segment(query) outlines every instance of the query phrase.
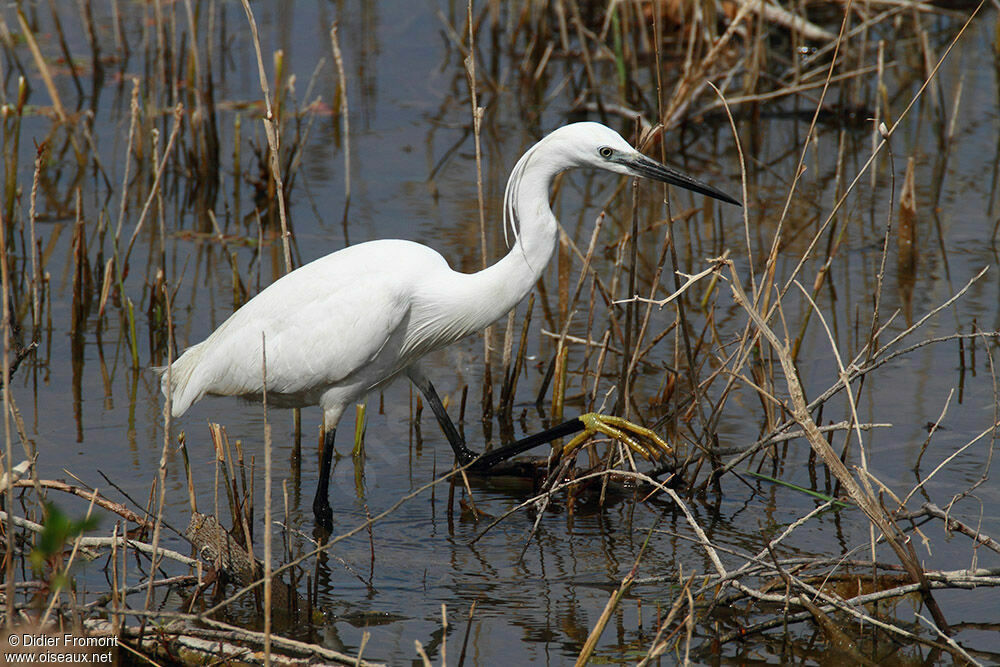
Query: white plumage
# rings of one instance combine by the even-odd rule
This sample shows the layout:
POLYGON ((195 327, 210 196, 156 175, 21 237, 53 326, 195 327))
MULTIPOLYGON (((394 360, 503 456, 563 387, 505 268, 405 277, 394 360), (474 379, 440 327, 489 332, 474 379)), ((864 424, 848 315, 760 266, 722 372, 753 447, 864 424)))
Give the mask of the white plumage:
MULTIPOLYGON (((474 456, 460 441, 429 381, 422 375, 416 362, 423 356, 482 329, 506 314, 530 291, 550 259, 558 237, 558 224, 548 204, 549 187, 557 173, 573 167, 592 167, 669 182, 733 203, 738 202, 715 189, 671 170, 640 154, 615 132, 601 124, 576 123, 556 130, 529 149, 514 167, 505 193, 504 222, 516 234, 507 256, 480 272, 469 274, 453 271, 441 255, 426 246, 403 240, 379 240, 348 247, 307 264, 277 280, 234 313, 204 341, 187 349, 161 377, 165 396, 170 381, 173 416, 178 417, 205 394, 257 397, 262 393, 262 343, 266 341, 268 401, 288 407, 322 406, 327 430, 327 450, 332 450, 333 432, 346 407, 405 372, 425 394, 460 459, 474 456)), ((329 510, 326 493, 328 462, 324 459, 314 510, 325 524, 329 510)))

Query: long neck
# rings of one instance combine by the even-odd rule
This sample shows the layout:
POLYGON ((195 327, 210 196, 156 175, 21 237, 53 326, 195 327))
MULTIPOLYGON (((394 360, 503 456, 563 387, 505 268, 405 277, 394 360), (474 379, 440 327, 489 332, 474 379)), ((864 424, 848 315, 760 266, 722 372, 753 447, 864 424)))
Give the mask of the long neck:
POLYGON ((509 252, 495 264, 468 277, 470 287, 489 301, 480 305, 481 325, 485 326, 497 320, 511 310, 529 293, 548 263, 554 251, 558 237, 558 223, 549 205, 549 192, 554 177, 566 167, 547 159, 544 143, 535 146, 522 157, 512 172, 505 195, 504 218, 505 226, 509 221, 515 232, 514 237, 506 236, 511 244, 509 252))

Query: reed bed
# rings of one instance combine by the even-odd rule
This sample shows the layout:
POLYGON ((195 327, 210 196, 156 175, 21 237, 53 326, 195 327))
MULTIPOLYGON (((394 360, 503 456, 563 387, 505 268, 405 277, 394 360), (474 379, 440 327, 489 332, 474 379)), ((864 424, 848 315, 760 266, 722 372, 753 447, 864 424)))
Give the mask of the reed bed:
MULTIPOLYGON (((312 216, 335 224, 345 245, 366 238, 352 223, 366 189, 355 176, 351 136, 373 113, 364 68, 350 60, 372 55, 337 21, 323 27, 324 55, 301 77, 267 31, 280 9, 249 4, 83 2, 17 4, 0 14, 3 162, 2 234, 4 417, 4 615, 6 631, 115 637, 117 656, 153 661, 370 664, 365 655, 384 655, 371 629, 345 651, 324 645, 321 581, 332 566, 376 595, 379 523, 417 497, 447 496, 448 519, 477 521, 473 545, 521 514, 530 526, 519 548, 522 558, 555 508, 573 518, 584 505, 622 499, 647 517, 636 555, 599 614, 573 633, 577 664, 599 659, 623 662, 704 661, 758 652, 788 660, 811 655, 817 641, 836 658, 866 665, 913 654, 928 662, 989 663, 998 650, 953 639, 963 629, 941 597, 1000 584, 997 540, 975 522, 977 494, 987 488, 1000 413, 994 358, 1000 333, 962 307, 989 292, 987 268, 953 275, 939 217, 943 191, 918 189, 911 133, 928 133, 939 149, 934 168, 941 182, 957 138, 965 84, 944 85, 941 73, 984 5, 955 7, 906 0, 778 5, 754 2, 532 0, 449 3, 435 15, 442 43, 442 106, 426 114, 427 190, 437 196, 457 169, 468 179, 465 269, 481 269, 502 252, 497 189, 520 146, 568 118, 593 118, 623 129, 644 151, 742 193, 742 227, 727 225, 721 207, 625 182, 605 189, 585 175, 561 179, 553 196, 564 230, 556 259, 528 301, 474 344, 475 378, 456 378, 450 406, 468 434, 492 443, 590 410, 622 416, 667 438, 676 458, 650 468, 613 439, 597 439, 576 457, 545 457, 520 469, 529 490, 493 517, 476 503, 482 483, 443 463, 386 507, 369 510, 365 495, 367 419, 384 413, 383 396, 358 409, 350 463, 367 519, 334 536, 308 535, 294 521, 301 478, 304 421, 297 414, 289 479, 275 467, 268 405, 258 448, 231 437, 223 424, 181 433, 164 413, 147 497, 131 495, 120 479, 46 479, 53 453, 38 448, 38 387, 67 376, 78 442, 88 374, 99 374, 105 401, 131 405, 127 439, 137 439, 135 411, 159 413, 158 383, 148 367, 167 364, 200 334, 199 318, 219 322, 266 285, 311 257, 296 229, 312 216), (975 433, 946 453, 937 444, 951 396, 919 447, 911 483, 886 478, 870 463, 872 435, 881 429, 879 375, 934 346, 954 351, 961 370, 993 389, 975 433), (811 508, 752 548, 721 543, 707 523, 730 489, 745 486, 810 495, 811 508), (343 210, 317 211, 304 163, 320 132, 339 160, 343 210), (828 515, 849 518, 867 535, 835 554, 787 547, 828 515), (931 240, 952 289, 934 302, 917 290, 931 240), (108 589, 83 602, 76 595, 74 562, 101 562, 108 589), (779 155, 767 151, 759 123, 771 116, 795 120, 779 155), (967 540, 968 568, 933 560, 934 539, 967 540), (649 561, 664 539, 702 564, 667 570, 649 561), (189 526, 164 508, 172 474, 186 483, 189 526), (938 484, 961 456, 975 456, 980 474, 960 486, 938 484), (195 445, 212 452, 212 490, 196 487, 195 445), (369 562, 340 558, 337 550, 357 534, 367 540, 369 562), (785 480, 806 450, 809 489, 785 480), (251 78, 251 89, 231 84, 237 75, 251 78)), ((464 664, 478 605, 440 611, 440 629, 413 645, 412 660, 464 664)), ((422 404, 417 396, 410 405, 412 440, 420 451, 422 404)))

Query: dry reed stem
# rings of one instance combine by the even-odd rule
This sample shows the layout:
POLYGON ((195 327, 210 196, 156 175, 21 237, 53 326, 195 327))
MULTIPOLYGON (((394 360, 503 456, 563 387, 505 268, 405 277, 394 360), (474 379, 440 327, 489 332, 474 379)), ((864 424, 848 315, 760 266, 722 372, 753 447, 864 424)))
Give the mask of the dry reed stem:
POLYGON ((85 489, 73 486, 58 480, 39 479, 37 484, 33 481, 18 481, 13 485, 18 488, 45 488, 65 492, 83 498, 140 526, 147 529, 153 529, 153 523, 121 504, 109 500, 98 494, 97 489, 85 489))
MULTIPOLYGON (((151 561, 150 571, 155 572, 158 565, 158 549, 163 523, 162 519, 166 493, 166 480, 167 458, 170 440, 170 433, 172 404, 170 368, 172 345, 168 344, 167 391, 167 399, 164 405, 164 421, 163 444, 160 457, 159 466, 158 487, 159 493, 157 509, 154 520, 151 561)), ((154 576, 150 576, 143 609, 148 610, 152 601, 154 576)), ((171 306, 169 293, 164 283, 163 288, 168 320, 168 332, 173 331, 170 320, 171 306)), ((175 128, 171 135, 171 145, 176 133, 176 129, 179 124, 180 110, 179 105, 175 112, 175 128)), ((163 168, 161 163, 154 186, 154 192, 163 168)), ((169 145, 166 153, 169 154, 169 145)), ((126 252, 126 265, 128 253, 126 252)))
MULTIPOLYGON (((633 355, 633 359, 637 356, 646 354, 649 350, 649 346, 640 349, 641 345, 636 345, 633 350, 628 351, 633 355)), ((869 355, 873 355, 878 349, 877 337, 873 337, 872 341, 868 345, 866 350, 869 355)), ((614 346, 610 346, 607 334, 604 338, 603 353, 614 349, 614 346)), ((842 378, 838 378, 838 385, 842 388, 846 388, 850 391, 851 388, 848 382, 842 378)), ((581 340, 588 342, 588 344, 596 346, 602 345, 598 342, 591 342, 592 336, 589 335, 590 330, 588 327, 588 335, 581 340)), ((765 383, 757 386, 759 386, 761 393, 765 394, 769 393, 769 385, 765 383)), ((711 386, 708 381, 698 383, 702 390, 707 392, 707 388, 711 386)), ((565 329, 562 338, 563 342, 573 342, 575 338, 565 335, 565 329)), ((586 271, 581 271, 580 278, 578 285, 582 285, 586 275, 586 271)), ((794 436, 786 432, 785 433, 775 437, 785 439, 792 437, 794 436)), ((859 370, 856 374, 850 376, 853 378, 860 377, 864 374, 859 370)), ((873 330, 885 331, 885 328, 880 329, 873 323, 873 330)), ((594 395, 596 398, 597 384, 595 381, 594 390, 594 395)), ((738 377, 737 373, 733 372, 731 377, 738 377)), ((765 321, 770 322, 770 313, 765 321)), ((821 429, 825 433, 828 429, 825 427, 821 429)), ((607 30, 607 22, 603 28, 607 30)), ((597 285, 595 280, 591 285, 597 285)), ((856 425, 856 428, 861 428, 861 425, 856 425)), ((964 338, 958 338, 958 340, 964 340, 964 338)), ((850 369, 850 363, 846 366, 850 369)), ((598 372, 597 378, 601 378, 598 372)), ((756 290, 751 290, 752 294, 756 290)), ((570 318, 566 318, 568 323, 570 318)), ((969 340, 974 340, 971 336, 969 340)), ((780 310, 776 313, 781 314, 780 310)), ((746 357, 741 358, 745 361, 746 357)), ((588 52, 591 49, 587 47, 588 52)), ((738 355, 733 358, 739 358, 738 355)), ((470 19, 470 27, 472 22, 470 19)), ((600 340, 600 335, 597 339, 600 340)), ((777 439, 772 437, 772 440, 777 439)), ((579 292, 579 287, 577 291, 579 292)))
POLYGON ((804 428, 809 445, 821 458, 847 492, 885 537, 907 571, 920 586, 921 595, 939 626, 945 632, 949 627, 931 594, 925 575, 916 560, 908 543, 909 551, 901 544, 899 531, 888 519, 869 491, 863 490, 834 451, 820 433, 808 410, 803 391, 787 347, 783 345, 758 312, 749 302, 740 285, 738 274, 734 266, 730 265, 732 295, 752 320, 757 329, 768 341, 772 349, 777 355, 783 369, 791 404, 788 408, 796 421, 804 428))
MULTIPOLYGON (((262 397, 265 461, 264 501, 265 505, 263 526, 264 534, 264 560, 263 569, 264 591, 264 643, 265 665, 271 665, 272 635, 272 544, 272 454, 271 427, 268 419, 266 335, 262 330, 261 334, 262 344, 261 370, 262 376, 262 397)), ((248 551, 250 546, 248 542, 248 551)))
MULTIPOLYGON (((708 579, 698 595, 717 588, 720 584, 730 580, 730 585, 745 595, 757 600, 773 604, 784 604, 787 612, 783 618, 759 624, 737 635, 731 634, 723 637, 722 642, 731 641, 737 637, 743 638, 748 634, 784 624, 815 618, 815 608, 799 614, 788 615, 786 607, 790 603, 807 606, 812 603, 801 597, 791 598, 787 594, 776 594, 757 591, 743 584, 740 580, 750 574, 749 563, 758 563, 758 568, 773 569, 762 558, 763 553, 772 553, 777 540, 768 544, 761 553, 754 557, 742 556, 748 563, 720 580, 708 579)), ((875 601, 900 597, 920 590, 921 584, 912 584, 870 594, 860 595, 845 601, 830 596, 797 579, 793 582, 812 596, 823 601, 819 608, 824 614, 837 608, 863 621, 912 641, 940 647, 896 626, 873 618, 856 608, 875 601)), ((970 575, 967 570, 959 573, 927 572, 929 584, 932 588, 962 587, 970 575)), ((1000 571, 985 570, 971 574, 981 585, 1000 585, 1000 571)), ((818 508, 807 516, 797 521, 785 531, 779 540, 823 509, 818 508)), ((705 544, 705 539, 699 535, 699 540, 712 557, 716 548, 705 544)), ((725 604, 732 604, 735 600, 729 600, 725 604)))
POLYGON ((692 63, 686 62, 683 75, 677 84, 666 108, 660 107, 660 124, 653 132, 662 132, 675 125, 684 114, 687 108, 704 86, 706 74, 711 66, 716 63, 723 50, 737 32, 739 27, 745 18, 752 10, 755 2, 748 2, 740 7, 727 29, 713 44, 711 48, 695 67, 692 63), (700 82, 696 88, 694 82, 700 82))
POLYGON ((16 13, 21 30, 21 34, 28 46, 52 102, 53 108, 60 123, 66 123, 68 118, 48 66, 22 9, 18 6, 16 13))
MULTIPOLYGON (((691 574, 683 583, 679 592, 666 617, 661 623, 646 655, 637 665, 637 667, 644 667, 652 661, 665 653, 669 647, 668 642, 679 629, 679 626, 664 639, 663 635, 686 602, 689 603, 689 615, 693 615, 695 611, 688 594, 695 575, 691 574)), ((678 579, 682 578, 682 572, 678 572, 678 579)))
POLYGON ((971 440, 962 446, 956 449, 941 461, 928 476, 920 481, 905 497, 900 503, 900 507, 905 506, 908 501, 948 464, 972 446, 984 438, 989 435, 994 435, 1000 426, 1000 421, 992 424, 982 431, 971 440))
POLYGON ((661 308, 679 298, 699 281, 705 277, 717 275, 728 262, 728 250, 721 257, 706 260, 712 266, 696 274, 688 274, 678 270, 674 272, 685 280, 678 290, 661 299, 656 299, 638 296, 613 301, 615 305, 631 302, 638 302, 661 308))
MULTIPOLYGON (((472 11, 472 0, 468 0, 467 9, 469 45, 463 62, 468 82, 470 97, 475 155, 477 193, 480 239, 481 266, 484 270, 488 264, 487 239, 485 215, 485 203, 483 187, 481 133, 481 125, 485 109, 478 105, 477 88, 477 74, 475 58, 475 24, 472 11)), ((493 415, 491 353, 493 345, 494 329, 492 325, 484 330, 484 371, 482 404, 484 421, 489 420, 493 415)))
MULTIPOLYGON (((790 289, 792 282, 803 267, 820 239, 860 180, 871 165, 887 141, 923 94, 954 47, 985 4, 985 0, 981 0, 939 58, 918 90, 912 97, 907 105, 887 130, 878 145, 836 202, 824 222, 820 225, 811 241, 780 291, 781 297, 790 289)), ((772 255, 777 251, 777 233, 776 235, 772 255)), ((787 214, 788 203, 782 216, 782 221, 787 214)), ((769 259, 769 267, 773 266, 773 262, 769 259)), ((803 147, 803 157, 807 147, 803 147)), ((795 183, 799 179, 796 175, 795 183)))
POLYGON ((339 112, 341 116, 343 132, 345 199, 343 221, 346 227, 348 211, 351 199, 351 184, 350 135, 349 112, 346 77, 343 63, 343 59, 338 38, 338 27, 335 21, 331 27, 330 32, 331 44, 338 76, 340 103, 339 112))
MULTIPOLYGON (((899 357, 904 356, 928 345, 965 338, 984 337, 1000 339, 1000 332, 972 334, 954 334, 926 339, 902 349, 886 354, 889 349, 917 330, 938 313, 949 307, 965 294, 988 271, 986 267, 974 276, 962 287, 940 305, 932 309, 915 323, 902 331, 888 343, 879 347, 871 357, 871 362, 864 363, 863 359, 868 355, 867 347, 860 350, 847 366, 852 370, 851 380, 868 374, 899 357)), ((728 472, 741 462, 761 449, 771 444, 771 438, 787 430, 794 422, 788 421, 777 426, 767 435, 728 462, 712 474, 716 478, 728 472)), ((809 403, 806 409, 813 411, 841 391, 845 386, 843 379, 838 377, 837 381, 809 403)), ((891 320, 883 325, 882 330, 890 324, 891 320)), ((878 334, 872 339, 878 341, 878 334)))
POLYGON ((38 259, 38 250, 36 240, 36 219, 37 215, 36 206, 38 187, 44 158, 47 152, 47 144, 43 143, 37 149, 29 202, 29 235, 31 266, 31 292, 33 337, 35 337, 41 325, 40 321, 41 315, 39 291, 41 284, 38 259))
POLYGON ((935 504, 927 501, 921 506, 921 510, 910 514, 907 518, 914 518, 921 515, 931 516, 942 520, 947 531, 957 531, 973 539, 977 544, 981 544, 999 554, 1000 554, 1000 542, 978 529, 973 528, 953 517, 935 504))
MULTIPOLYGON (((739 95, 727 97, 724 102, 720 100, 715 100, 708 103, 687 115, 697 117, 722 109, 726 106, 735 107, 743 105, 774 101, 782 98, 797 95, 813 103, 816 101, 804 94, 815 89, 822 89, 830 84, 854 80, 877 71, 877 66, 866 66, 831 76, 821 81, 786 86, 777 90, 760 93, 739 95)), ((718 86, 708 82, 709 86, 718 90, 718 86)))
MULTIPOLYGON (((766 264, 766 276, 759 292, 754 292, 754 302, 756 307, 758 300, 762 300, 763 310, 768 310, 771 284, 773 284, 778 252, 781 242, 783 228, 798 184, 804 172, 804 164, 824 101, 831 82, 843 42, 853 0, 847 0, 844 10, 839 32, 833 48, 833 52, 821 92, 804 139, 792 182, 789 188, 782 211, 773 235, 771 247, 766 264)), ((802 267, 835 214, 831 212, 824 225, 815 235, 779 296, 783 296, 790 285, 790 281, 802 267)))
POLYGON ((422 643, 418 640, 414 640, 415 651, 422 661, 423 667, 433 667, 431 662, 423 647, 422 643))
POLYGON ((126 249, 120 270, 120 275, 124 275, 127 270, 129 257, 134 244, 143 226, 150 208, 159 192, 166 165, 171 155, 173 147, 181 126, 181 120, 184 114, 184 106, 179 102, 173 109, 173 124, 163 156, 156 164, 154 182, 141 212, 126 249))
POLYGON ((279 161, 280 138, 277 128, 277 124, 280 119, 276 118, 272 105, 271 96, 263 61, 258 30, 254 16, 248 0, 241 0, 250 27, 257 60, 259 79, 266 110, 264 121, 265 132, 270 150, 269 168, 276 185, 281 229, 282 245, 286 273, 292 271, 292 266, 289 242, 290 234, 288 225, 283 183, 279 161))
POLYGON ((114 251, 117 256, 119 252, 119 243, 127 206, 128 187, 135 133, 140 111, 139 104, 139 78, 135 76, 132 80, 132 87, 130 101, 130 121, 127 141, 125 149, 125 164, 123 172, 119 209, 119 215, 114 238, 114 251))
POLYGON ((463 667, 467 652, 468 643, 472 626, 472 622, 475 612, 477 604, 475 599, 471 604, 469 609, 465 631, 463 638, 462 646, 457 665, 457 667, 463 667))
MULTIPOLYGON (((834 336, 830 329, 822 312, 807 291, 796 280, 796 284, 811 308, 819 318, 827 337, 832 354, 838 369, 838 376, 843 382, 848 402, 853 430, 857 437, 860 460, 860 479, 864 483, 869 476, 868 457, 861 431, 857 426, 862 422, 857 411, 857 401, 850 384, 851 374, 844 365, 834 336)), ((872 561, 876 559, 876 537, 874 531, 874 521, 869 526, 872 561)), ((872 489, 866 485, 866 492, 869 498, 875 498, 872 489)), ((851 441, 849 436, 845 444, 845 453, 841 458, 846 459, 846 453, 851 441)), ((776 304, 780 306, 781 301, 776 299, 776 304)))
MULTIPOLYGON (((10 426, 11 392, 10 390, 11 346, 10 315, 10 281, 7 244, 7 227, 14 222, 6 218, 0 207, 0 288, 4 292, 0 296, 0 313, 3 344, 2 357, 3 389, 4 463, 7 479, 13 479, 14 475, 13 469, 14 463, 13 457, 12 436, 10 426)), ((6 552, 7 556, 4 560, 5 570, 5 592, 7 612, 5 625, 8 630, 13 630, 15 603, 15 538, 13 517, 8 514, 5 530, 6 552)), ((12 485, 8 485, 6 507, 11 508, 15 506, 12 485)), ((19 9, 19 20, 24 20, 19 9)))
POLYGON ((637 571, 639 557, 637 557, 635 564, 622 580, 619 586, 610 596, 606 605, 597 621, 592 628, 575 662, 575 667, 582 667, 589 663, 601 635, 615 610, 620 604, 622 599, 631 587, 637 571))
MULTIPOLYGON (((263 647, 264 639, 263 633, 236 626, 210 618, 204 618, 200 615, 159 610, 149 611, 130 609, 122 614, 144 619, 157 618, 183 622, 182 631, 174 633, 157 628, 158 638, 174 634, 181 636, 188 634, 218 639, 222 636, 217 632, 196 626, 195 624, 202 624, 210 628, 227 633, 225 637, 263 647)), ((323 646, 274 635, 272 639, 273 643, 280 648, 313 658, 319 658, 357 667, 380 667, 383 663, 372 663, 323 646)), ((125 628, 126 637, 143 637, 144 633, 138 628, 125 628)), ((96 606, 93 611, 111 611, 96 606)), ((93 621, 95 625, 102 621, 93 621)))

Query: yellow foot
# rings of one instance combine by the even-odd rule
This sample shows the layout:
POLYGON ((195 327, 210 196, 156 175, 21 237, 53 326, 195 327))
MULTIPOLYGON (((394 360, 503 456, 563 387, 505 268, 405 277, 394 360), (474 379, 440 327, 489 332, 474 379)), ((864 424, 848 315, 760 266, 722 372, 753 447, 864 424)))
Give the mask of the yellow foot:
POLYGON ((563 447, 563 455, 568 454, 579 448, 591 437, 598 434, 604 435, 620 442, 648 460, 657 459, 665 455, 673 455, 673 449, 652 430, 633 423, 621 417, 591 413, 587 413, 578 418, 585 426, 584 430, 577 435, 563 447))

